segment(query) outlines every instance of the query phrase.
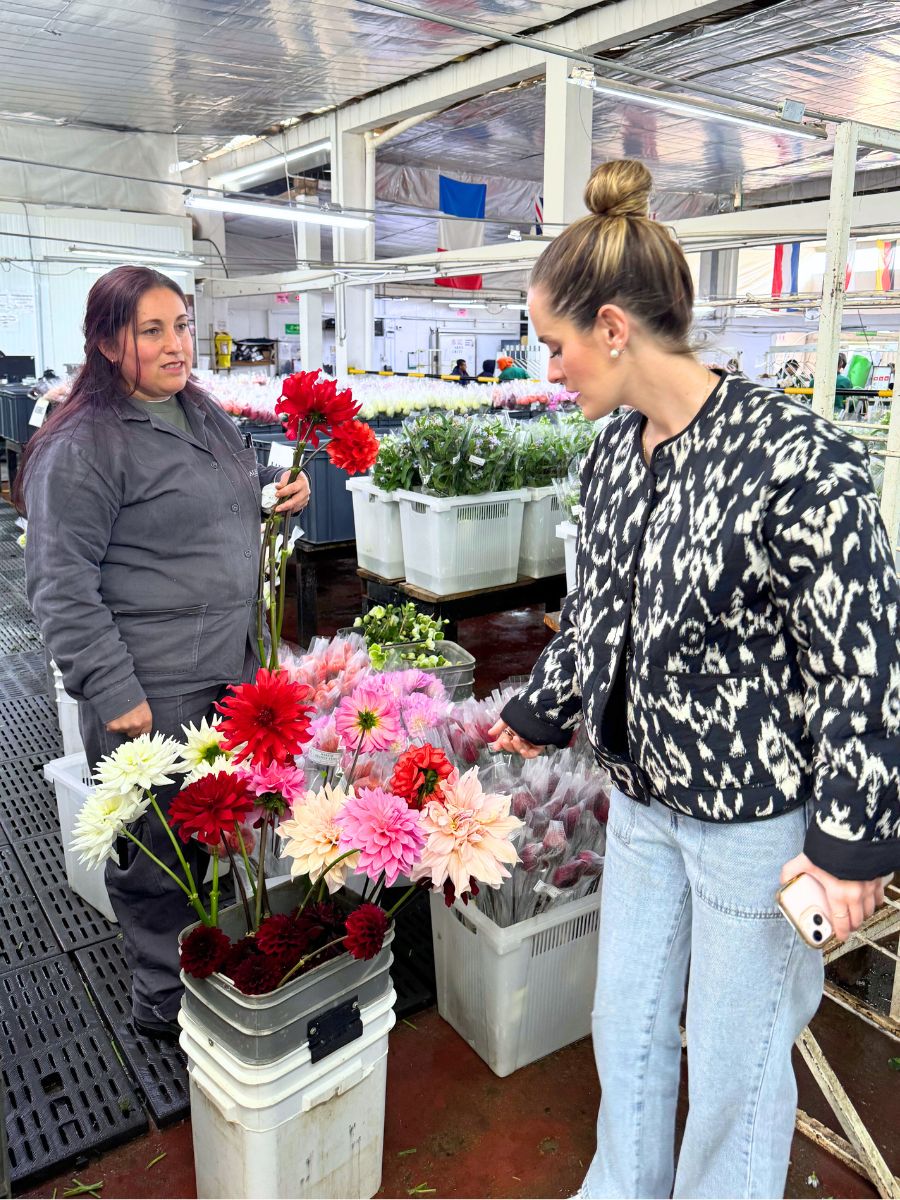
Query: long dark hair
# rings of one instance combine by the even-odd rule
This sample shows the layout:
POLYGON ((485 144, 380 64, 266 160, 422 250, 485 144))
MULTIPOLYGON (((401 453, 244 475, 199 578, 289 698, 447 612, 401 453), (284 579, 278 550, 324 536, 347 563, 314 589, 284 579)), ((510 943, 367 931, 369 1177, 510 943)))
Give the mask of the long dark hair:
MULTIPOLYGON (((130 327, 135 343, 137 339, 137 312, 140 299, 147 291, 157 288, 168 288, 187 305, 183 290, 169 277, 148 267, 123 265, 100 277, 93 285, 88 295, 84 321, 85 361, 74 381, 69 396, 28 441, 12 491, 13 502, 20 512, 25 512, 24 487, 28 472, 34 468, 42 449, 55 437, 82 420, 93 417, 116 399, 132 395, 140 383, 140 373, 130 388, 122 376, 118 365, 107 358, 101 347, 114 345, 121 331, 130 327)), ((185 399, 199 405, 207 401, 206 393, 190 378, 180 394, 185 399)))

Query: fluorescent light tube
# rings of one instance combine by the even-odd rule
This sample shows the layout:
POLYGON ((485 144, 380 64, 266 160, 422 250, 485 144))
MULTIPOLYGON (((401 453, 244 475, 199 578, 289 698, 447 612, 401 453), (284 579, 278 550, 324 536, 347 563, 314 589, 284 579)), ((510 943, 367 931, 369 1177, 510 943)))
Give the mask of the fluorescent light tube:
POLYGON ((69 246, 69 252, 72 256, 88 259, 100 264, 118 262, 139 265, 156 265, 187 268, 199 267, 205 265, 202 259, 190 256, 179 256, 172 254, 146 252, 135 249, 135 251, 80 248, 76 246, 69 246))
POLYGON ((635 87, 615 82, 593 79, 581 74, 569 76, 568 82, 577 86, 588 87, 597 93, 697 119, 705 119, 775 132, 800 139, 819 140, 827 136, 825 129, 787 122, 783 120, 737 111, 703 100, 693 100, 670 93, 635 87))
POLYGON ((282 155, 272 156, 230 171, 224 172, 219 178, 228 185, 247 182, 266 174, 272 169, 281 168, 291 163, 311 156, 325 150, 330 152, 332 143, 328 140, 325 140, 289 151, 282 155))
POLYGON ((281 205, 248 200, 189 195, 183 200, 186 207, 268 219, 344 227, 344 228, 363 229, 368 227, 369 222, 364 218, 348 216, 308 207, 281 205))

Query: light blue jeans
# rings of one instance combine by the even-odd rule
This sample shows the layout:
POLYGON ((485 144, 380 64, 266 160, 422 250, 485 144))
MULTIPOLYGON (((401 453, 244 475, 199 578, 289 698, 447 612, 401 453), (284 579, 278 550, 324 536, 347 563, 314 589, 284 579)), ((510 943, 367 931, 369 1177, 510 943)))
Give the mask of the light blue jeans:
POLYGON ((794 1127, 797 1092, 791 1062, 791 1047, 818 1007, 824 986, 822 954, 806 947, 779 911, 774 900, 782 865, 801 851, 808 818, 803 809, 771 819, 726 825, 679 815, 656 802, 646 808, 614 790, 611 799, 604 877, 593 1037, 602 1095, 598 1124, 598 1147, 581 1192, 590 1198, 783 1197, 794 1127), (680 1019, 687 985, 689 1112, 676 1173, 674 1157, 675 1118, 681 1063, 680 1019))

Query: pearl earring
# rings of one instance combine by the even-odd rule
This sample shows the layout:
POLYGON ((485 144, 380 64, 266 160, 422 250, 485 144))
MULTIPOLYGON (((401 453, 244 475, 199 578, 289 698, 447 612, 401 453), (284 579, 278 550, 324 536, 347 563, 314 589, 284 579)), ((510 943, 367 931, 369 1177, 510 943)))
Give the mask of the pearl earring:
POLYGON ((618 348, 613 348, 610 352, 610 357, 613 359, 618 359, 620 355, 620 352, 618 348))

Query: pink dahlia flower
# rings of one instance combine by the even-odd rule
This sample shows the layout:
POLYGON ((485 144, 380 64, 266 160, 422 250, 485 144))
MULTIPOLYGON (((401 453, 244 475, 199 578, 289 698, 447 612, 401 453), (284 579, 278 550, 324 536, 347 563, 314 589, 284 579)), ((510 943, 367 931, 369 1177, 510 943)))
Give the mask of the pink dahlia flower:
POLYGON ((400 873, 409 874, 417 861, 425 840, 419 821, 419 814, 408 807, 405 800, 381 788, 363 788, 347 801, 338 818, 341 828, 341 850, 357 849, 360 853, 357 867, 374 880, 384 872, 387 886, 392 886, 400 873))
POLYGON ((388 694, 374 691, 363 685, 350 696, 342 700, 335 713, 335 727, 342 742, 347 749, 355 750, 361 739, 362 751, 366 753, 390 749, 402 735, 396 700, 388 694))
POLYGON ((292 765, 273 762, 267 765, 255 765, 245 764, 238 772, 244 779, 250 791, 258 797, 267 794, 279 794, 290 804, 305 794, 307 787, 304 773, 292 765))

